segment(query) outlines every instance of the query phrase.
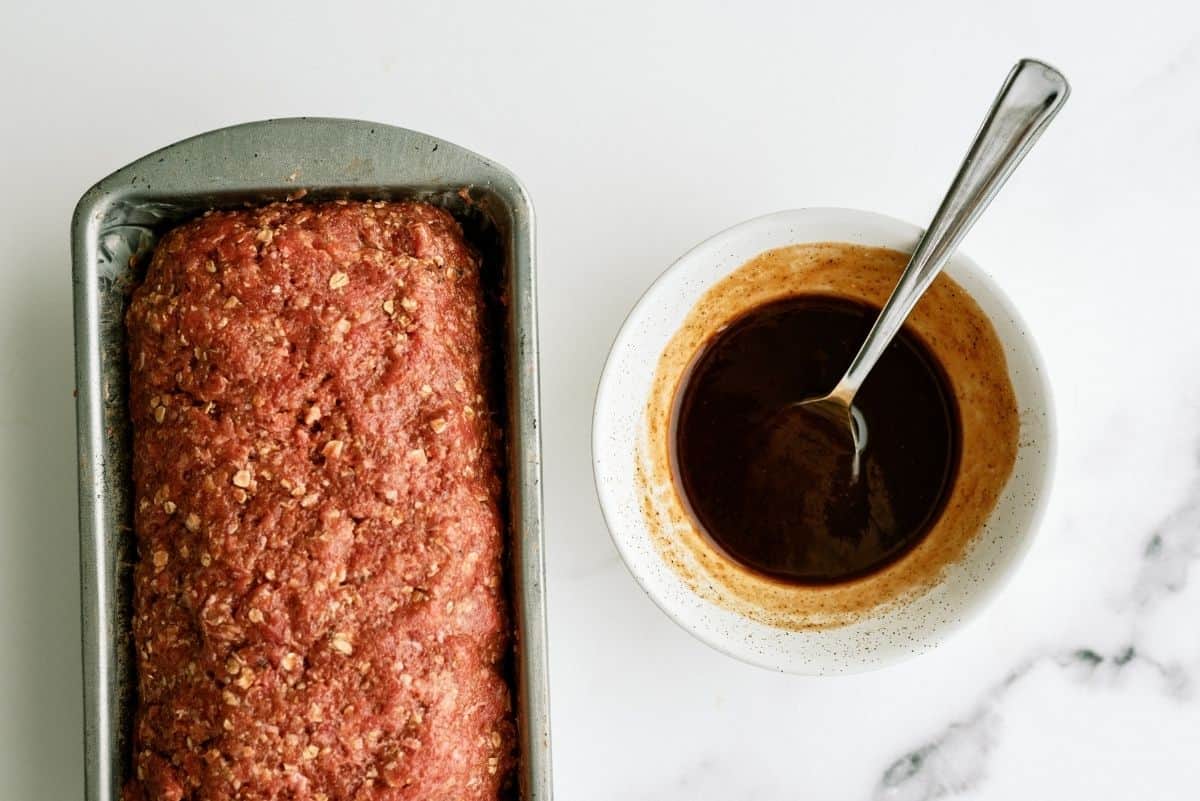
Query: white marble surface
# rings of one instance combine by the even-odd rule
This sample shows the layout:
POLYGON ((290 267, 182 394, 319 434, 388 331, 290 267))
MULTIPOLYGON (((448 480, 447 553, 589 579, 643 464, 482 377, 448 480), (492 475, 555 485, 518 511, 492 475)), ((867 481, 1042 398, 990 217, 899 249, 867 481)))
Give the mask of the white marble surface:
POLYGON ((0 798, 27 801, 80 798, 82 781, 68 221, 75 199, 96 178, 162 144, 220 125, 269 116, 312 114, 367 118, 429 131, 497 158, 524 178, 539 210, 554 744, 557 794, 563 801, 645 801, 1081 798, 1197 799, 1200 786, 1200 330, 1194 325, 1200 266, 1193 240, 1200 215, 1200 9, 1193 2, 1110 4, 1038 0, 885 4, 745 3, 735 12, 715 3, 498 4, 390 3, 313 12, 296 3, 209 3, 6 4, 0 10, 7 45, 0 52, 0 280, 0 798), (592 393, 610 339, 642 288, 677 255, 718 228, 778 208, 819 204, 859 206, 918 221, 927 218, 1009 64, 1031 54, 1062 67, 1076 87, 1065 111, 965 245, 1023 309, 1043 347, 1058 395, 1062 439, 1057 487, 1037 545, 1011 585, 981 618, 937 652, 882 672, 836 679, 803 679, 757 671, 706 649, 660 614, 620 565, 601 520, 590 478, 588 439, 592 393))

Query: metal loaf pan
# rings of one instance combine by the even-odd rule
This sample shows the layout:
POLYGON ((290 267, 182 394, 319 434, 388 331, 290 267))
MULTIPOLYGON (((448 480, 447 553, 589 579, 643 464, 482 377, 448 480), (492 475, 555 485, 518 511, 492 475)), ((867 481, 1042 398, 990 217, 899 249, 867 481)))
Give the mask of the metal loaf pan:
POLYGON ((136 268, 164 230, 207 209, 265 203, 305 192, 306 199, 423 199, 447 208, 463 223, 468 239, 484 252, 486 281, 489 277, 501 302, 506 386, 511 583, 517 628, 516 684, 521 753, 520 796, 523 801, 551 801, 551 782, 540 460, 534 225, 531 203, 513 174, 480 156, 434 137, 395 127, 353 120, 297 118, 256 122, 209 132, 159 150, 108 176, 86 192, 77 205, 72 222, 73 283, 75 311, 86 794, 87 801, 117 801, 131 762, 129 744, 136 682, 130 631, 133 559, 131 462, 124 315, 136 268))

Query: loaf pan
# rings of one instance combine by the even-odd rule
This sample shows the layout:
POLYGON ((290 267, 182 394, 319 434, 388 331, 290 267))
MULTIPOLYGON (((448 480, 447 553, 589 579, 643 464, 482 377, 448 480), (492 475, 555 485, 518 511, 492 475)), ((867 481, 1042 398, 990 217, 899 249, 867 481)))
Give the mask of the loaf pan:
POLYGON ((132 564, 136 555, 132 524, 131 438, 126 395, 128 382, 124 317, 136 271, 164 230, 207 209, 238 207, 303 196, 307 199, 422 199, 447 208, 463 223, 467 236, 484 254, 485 274, 499 298, 505 347, 511 585, 517 632, 515 673, 521 756, 518 796, 525 801, 550 801, 552 793, 549 723, 540 460, 534 223, 529 197, 512 173, 480 156, 434 137, 395 127, 354 120, 297 118, 256 122, 209 132, 161 149, 108 176, 86 192, 76 207, 72 224, 73 282, 75 316, 84 701, 85 788, 87 801, 118 801, 131 763, 130 741, 136 682, 131 633, 132 564))

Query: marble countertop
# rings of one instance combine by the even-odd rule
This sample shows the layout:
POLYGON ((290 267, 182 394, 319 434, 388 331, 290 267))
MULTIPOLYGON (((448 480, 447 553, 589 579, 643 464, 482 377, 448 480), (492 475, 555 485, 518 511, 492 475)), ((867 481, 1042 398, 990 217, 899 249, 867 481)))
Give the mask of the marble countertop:
POLYGON ((0 199, 0 543, 0 798, 36 801, 81 797, 82 773, 72 336, 67 226, 75 199, 100 176, 163 144, 218 126, 271 116, 324 115, 371 119, 428 131, 493 157, 522 176, 538 209, 554 762, 557 796, 564 801, 710 801, 1004 799, 1015 797, 1193 799, 1200 793, 1200 331, 1195 322, 1200 270, 1193 239, 1200 209, 1200 6, 1150 0, 1116 15, 1085 2, 903 3, 876 9, 828 3, 606 3, 585 11, 569 4, 351 3, 326 9, 211 1, 205 4, 19 4, 0 11, 8 42, 0 57, 5 112, 0 137, 5 190, 0 199), (595 384, 612 336, 641 291, 678 255, 717 230, 771 210, 808 205, 853 205, 920 222, 928 218, 1009 66, 1024 55, 1060 66, 1075 88, 1064 111, 963 246, 1019 305, 1042 347, 1056 392, 1061 437, 1056 487, 1037 542, 1013 581, 981 617, 935 652, 880 672, 821 680, 773 674, 735 662, 692 639, 655 608, 621 565, 601 518, 591 480, 588 433, 595 384))

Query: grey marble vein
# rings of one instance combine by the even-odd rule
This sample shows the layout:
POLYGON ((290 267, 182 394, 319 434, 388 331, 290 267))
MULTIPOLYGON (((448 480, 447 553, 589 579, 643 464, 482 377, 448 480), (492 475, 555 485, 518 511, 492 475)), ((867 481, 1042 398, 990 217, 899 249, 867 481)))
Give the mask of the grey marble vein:
POLYGON ((1045 652, 1018 664, 1002 679, 987 689, 969 713, 947 725, 939 734, 895 760, 883 773, 872 796, 875 801, 927 801, 964 794, 977 787, 987 774, 988 760, 999 735, 1002 707, 1014 688, 1037 669, 1061 670, 1077 681, 1088 681, 1121 673, 1134 664, 1148 668, 1159 676, 1163 693, 1182 699, 1191 696, 1195 678, 1186 665, 1160 659, 1138 647, 1137 635, 1166 598, 1184 590, 1200 554, 1200 483, 1196 484, 1183 502, 1147 538, 1142 551, 1142 560, 1125 604, 1133 609, 1129 644, 1106 653, 1086 646, 1045 652))
POLYGON ((1164 596, 1182 591, 1187 585, 1193 562, 1200 556, 1200 486, 1194 488, 1186 502, 1163 522, 1149 537, 1143 551, 1143 559, 1134 588, 1132 601, 1142 610, 1146 610, 1164 596))

